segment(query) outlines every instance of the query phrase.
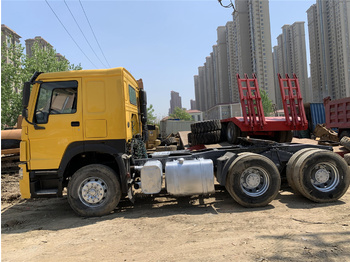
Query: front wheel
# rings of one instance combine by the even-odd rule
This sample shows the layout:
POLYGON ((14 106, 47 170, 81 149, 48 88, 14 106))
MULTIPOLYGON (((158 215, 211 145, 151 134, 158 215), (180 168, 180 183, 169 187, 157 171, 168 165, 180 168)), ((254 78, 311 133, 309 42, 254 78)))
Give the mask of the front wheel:
POLYGON ((78 215, 86 217, 101 216, 111 213, 119 203, 121 196, 121 187, 116 174, 112 169, 106 166, 98 164, 93 164, 91 165, 85 166, 76 171, 69 182, 67 191, 68 195, 68 201, 71 207, 78 215))
POLYGON ((281 183, 281 180, 279 172, 276 166, 271 160, 264 156, 252 153, 248 153, 244 154, 240 154, 233 162, 230 167, 226 182, 226 188, 227 190, 237 203, 245 207, 260 207, 268 205, 277 195, 279 191, 281 183))

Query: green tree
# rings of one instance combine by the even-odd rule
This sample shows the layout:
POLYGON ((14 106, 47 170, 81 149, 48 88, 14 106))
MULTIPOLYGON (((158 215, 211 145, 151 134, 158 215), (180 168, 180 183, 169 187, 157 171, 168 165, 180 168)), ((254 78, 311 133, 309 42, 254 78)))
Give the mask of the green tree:
POLYGON ((266 116, 270 115, 273 111, 273 103, 269 98, 265 90, 261 89, 260 88, 260 92, 262 104, 264 112, 265 117, 266 116))
POLYGON ((52 72, 74 70, 81 70, 82 68, 80 64, 76 66, 70 64, 66 59, 58 60, 56 56, 56 52, 50 45, 42 49, 36 41, 32 48, 32 56, 30 57, 24 55, 24 48, 19 44, 11 45, 8 49, 3 42, 1 53, 2 53, 1 68, 1 128, 15 125, 18 117, 21 113, 22 108, 21 105, 23 83, 29 80, 35 71, 42 72, 52 72), (8 64, 5 57, 8 57, 10 61, 8 64))
POLYGON ((17 119, 21 112, 21 91, 25 76, 23 74, 23 68, 22 64, 24 59, 23 51, 23 47, 19 45, 11 45, 8 49, 5 43, 3 43, 1 51, 2 55, 1 66, 1 125, 2 129, 7 126, 12 126, 16 124, 17 119), (7 63, 6 57, 11 62, 7 63))
POLYGON ((156 119, 158 118, 154 115, 154 111, 155 111, 152 104, 150 104, 150 105, 147 109, 147 124, 150 125, 155 125, 156 123, 156 119))
POLYGON ((176 107, 172 115, 171 113, 170 116, 171 117, 175 119, 178 119, 188 121, 192 120, 192 116, 190 114, 186 112, 187 111, 178 107, 176 107))

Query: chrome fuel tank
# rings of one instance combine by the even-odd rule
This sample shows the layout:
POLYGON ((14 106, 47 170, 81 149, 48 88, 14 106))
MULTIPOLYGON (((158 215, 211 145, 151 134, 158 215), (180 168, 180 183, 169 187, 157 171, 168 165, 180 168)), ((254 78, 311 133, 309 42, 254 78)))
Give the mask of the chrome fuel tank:
POLYGON ((181 159, 166 163, 165 171, 166 187, 168 193, 174 195, 180 196, 193 195, 215 193, 214 183, 214 179, 213 162, 209 159, 205 159, 185 160, 181 158, 181 159))
POLYGON ((141 188, 143 193, 146 194, 156 194, 160 192, 161 191, 162 183, 162 165, 160 161, 156 160, 157 161, 149 161, 145 163, 141 170, 141 188))

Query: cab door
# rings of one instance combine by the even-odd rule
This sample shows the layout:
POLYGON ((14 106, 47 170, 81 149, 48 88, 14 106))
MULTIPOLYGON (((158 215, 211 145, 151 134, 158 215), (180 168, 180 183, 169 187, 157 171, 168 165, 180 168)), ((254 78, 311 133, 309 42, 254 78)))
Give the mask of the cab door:
POLYGON ((82 121, 82 104, 81 79, 72 79, 70 80, 61 80, 45 82, 41 83, 37 93, 36 104, 34 109, 33 122, 35 125, 28 125, 28 136, 30 152, 29 169, 36 170, 58 169, 64 153, 68 145, 74 142, 83 140, 82 121))

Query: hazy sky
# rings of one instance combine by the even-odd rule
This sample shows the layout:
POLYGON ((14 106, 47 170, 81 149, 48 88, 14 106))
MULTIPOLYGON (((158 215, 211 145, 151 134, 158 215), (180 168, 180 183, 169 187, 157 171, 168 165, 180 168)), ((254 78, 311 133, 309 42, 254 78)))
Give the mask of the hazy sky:
MULTIPOLYGON (((51 7, 74 39, 73 41, 56 17, 45 0, 29 1, 1 0, 1 23, 6 25, 22 37, 20 42, 25 46, 24 40, 37 36, 41 36, 72 63, 77 64, 81 63, 83 69, 108 68, 108 64, 112 67, 125 67, 137 79, 142 78, 148 95, 148 104, 153 104, 158 117, 166 116, 169 108, 170 93, 173 89, 181 94, 183 107, 190 108, 190 99, 195 99, 193 76, 198 73, 198 67, 203 65, 206 57, 212 52, 212 46, 216 44, 217 36, 216 28, 232 20, 232 9, 226 9, 220 6, 216 0, 169 1, 165 0, 161 1, 134 0, 124 1, 119 0, 101 1, 80 0, 107 61, 107 63, 97 44, 78 0, 47 0, 51 7), (70 10, 75 18, 98 57, 94 53, 80 31, 71 15, 70 10)), ((307 18, 306 10, 317 1, 313 0, 270 0, 270 15, 272 46, 277 44, 276 37, 282 32, 281 27, 285 24, 291 24, 297 21, 305 21, 305 26, 308 50, 307 18)), ((222 0, 225 5, 230 2, 222 0)))

